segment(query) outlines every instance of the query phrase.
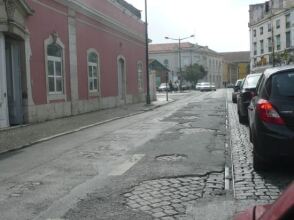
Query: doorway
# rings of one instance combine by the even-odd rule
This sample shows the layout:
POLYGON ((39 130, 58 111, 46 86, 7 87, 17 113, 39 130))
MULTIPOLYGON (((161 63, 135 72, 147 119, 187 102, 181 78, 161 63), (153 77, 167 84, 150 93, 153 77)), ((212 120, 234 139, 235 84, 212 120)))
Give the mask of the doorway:
POLYGON ((125 101, 126 95, 126 84, 125 67, 125 62, 123 58, 119 58, 118 61, 118 94, 119 98, 121 101, 125 101))
POLYGON ((7 97, 9 117, 9 121, 10 125, 16 125, 23 124, 23 115, 22 92, 21 69, 21 42, 19 41, 8 38, 6 38, 5 41, 6 66, 7 93, 7 97))

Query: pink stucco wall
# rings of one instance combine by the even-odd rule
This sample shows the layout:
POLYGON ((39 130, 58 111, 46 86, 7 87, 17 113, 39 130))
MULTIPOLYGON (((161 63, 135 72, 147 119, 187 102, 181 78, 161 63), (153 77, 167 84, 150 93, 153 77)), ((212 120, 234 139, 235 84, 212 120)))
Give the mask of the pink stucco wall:
MULTIPOLYGON (((100 54, 101 76, 101 80, 100 84, 102 97, 117 96, 117 57, 120 55, 124 57, 126 61, 127 79, 127 94, 138 94, 137 73, 137 61, 142 61, 145 68, 145 51, 144 42, 132 38, 119 32, 77 12, 76 16, 77 20, 76 25, 77 29, 77 44, 78 92, 80 100, 85 100, 90 98, 88 91, 87 60, 87 50, 93 48, 100 54)), ((38 2, 31 0, 26 0, 35 12, 34 15, 28 18, 27 24, 30 34, 30 39, 32 56, 30 60, 31 68, 32 93, 35 105, 45 104, 47 101, 47 92, 45 62, 44 51, 44 42, 53 32, 57 32, 65 47, 65 69, 66 93, 68 101, 71 97, 70 90, 69 55, 68 24, 68 8, 57 3, 53 0, 39 0, 38 2)), ((78 0, 85 4, 87 3, 92 8, 96 8, 104 14, 117 20, 131 31, 144 35, 144 24, 140 21, 133 18, 125 14, 119 9, 106 0, 78 0)))
POLYGON ((97 25, 94 21, 80 14, 76 16, 78 17, 77 27, 77 51, 79 63, 78 64, 79 94, 81 99, 88 99, 87 68, 87 50, 91 48, 95 49, 99 53, 100 59, 101 85, 101 93, 102 97, 117 96, 117 58, 119 55, 124 57, 127 65, 127 94, 138 94, 137 73, 137 63, 140 59, 144 63, 144 44, 141 43, 135 40, 130 39, 100 24, 95 30, 90 24, 97 25))
POLYGON ((59 13, 31 0, 27 0, 29 4, 34 11, 34 15, 29 17, 27 21, 27 26, 29 30, 30 34, 30 39, 31 49, 32 55, 30 60, 31 62, 31 72, 32 92, 35 105, 44 104, 47 102, 47 91, 46 78, 45 61, 44 42, 55 30, 58 34, 65 47, 65 63, 66 95, 70 100, 70 89, 69 66, 68 39, 68 23, 66 13, 67 15, 67 8, 61 5, 57 4, 51 0, 40 0, 39 2, 43 3, 58 10, 60 13, 59 13))

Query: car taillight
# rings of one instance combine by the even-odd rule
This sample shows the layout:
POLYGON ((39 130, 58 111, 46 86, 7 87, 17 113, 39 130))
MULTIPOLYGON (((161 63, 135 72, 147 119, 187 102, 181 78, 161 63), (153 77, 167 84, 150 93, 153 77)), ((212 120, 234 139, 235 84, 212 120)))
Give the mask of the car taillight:
POLYGON ((257 109, 260 119, 265 122, 274 124, 283 125, 285 124, 284 120, 282 119, 278 113, 274 108, 270 102, 266 100, 262 99, 260 99, 257 104, 257 109))

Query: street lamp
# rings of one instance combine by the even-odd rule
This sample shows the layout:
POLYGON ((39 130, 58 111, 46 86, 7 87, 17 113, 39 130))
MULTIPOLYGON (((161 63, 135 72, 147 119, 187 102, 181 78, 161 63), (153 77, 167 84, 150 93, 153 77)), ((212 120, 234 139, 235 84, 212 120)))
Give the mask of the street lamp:
POLYGON ((151 104, 150 92, 149 73, 149 63, 148 46, 148 29, 147 12, 147 0, 145 0, 145 45, 146 61, 146 74, 147 86, 146 103, 147 105, 151 104))
POLYGON ((179 63, 180 79, 180 83, 179 88, 181 92, 182 86, 182 76, 181 61, 181 41, 189 38, 194 37, 194 35, 190 35, 190 36, 182 38, 178 37, 180 38, 177 38, 165 37, 165 39, 176 40, 178 41, 179 55, 179 63))

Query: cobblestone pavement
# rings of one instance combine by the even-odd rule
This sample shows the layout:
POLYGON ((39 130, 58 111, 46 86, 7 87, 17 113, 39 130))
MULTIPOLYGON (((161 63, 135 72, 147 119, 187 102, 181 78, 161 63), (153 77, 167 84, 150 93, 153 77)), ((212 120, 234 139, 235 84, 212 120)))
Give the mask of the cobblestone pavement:
POLYGON ((185 214, 187 206, 193 204, 197 199, 219 196, 223 195, 224 191, 224 173, 213 172, 203 176, 192 176, 172 178, 168 178, 146 181, 135 187, 129 192, 123 195, 125 196, 127 206, 136 211, 142 211, 153 216, 154 219, 163 220, 173 220, 178 219, 185 214))
POLYGON ((248 127, 239 123, 238 119, 237 110, 237 106, 229 101, 228 106, 229 121, 231 132, 231 147, 232 155, 233 173, 234 195, 236 199, 241 200, 252 200, 258 203, 271 203, 279 196, 281 192, 294 178, 294 174, 283 170, 275 170, 268 172, 263 173, 261 172, 256 172, 253 170, 252 157, 252 144, 250 144, 248 127))

